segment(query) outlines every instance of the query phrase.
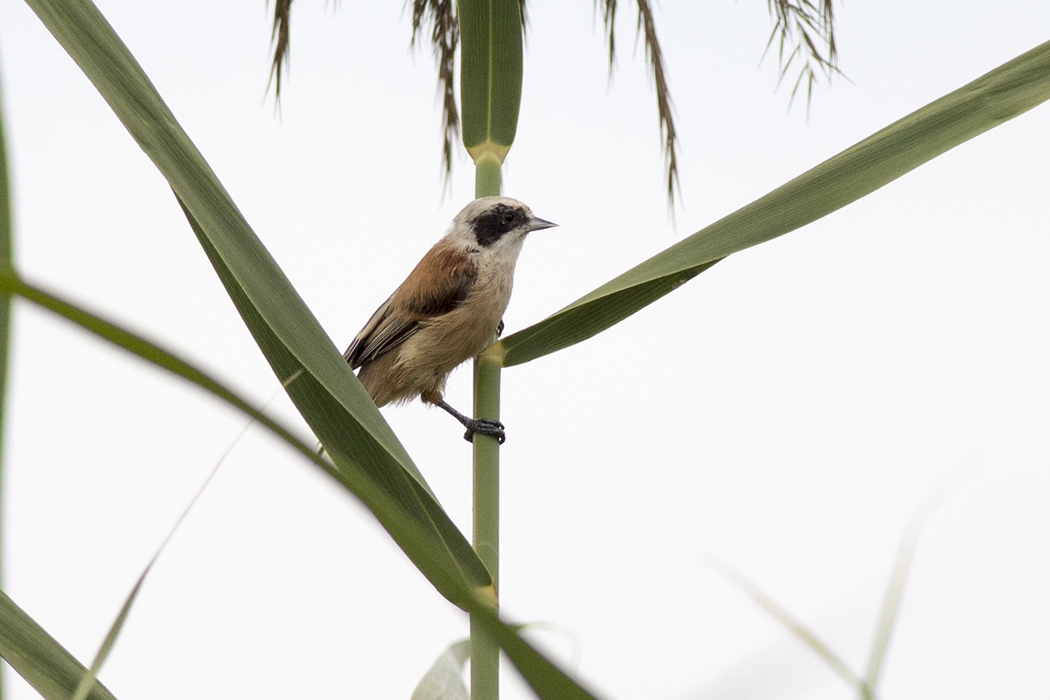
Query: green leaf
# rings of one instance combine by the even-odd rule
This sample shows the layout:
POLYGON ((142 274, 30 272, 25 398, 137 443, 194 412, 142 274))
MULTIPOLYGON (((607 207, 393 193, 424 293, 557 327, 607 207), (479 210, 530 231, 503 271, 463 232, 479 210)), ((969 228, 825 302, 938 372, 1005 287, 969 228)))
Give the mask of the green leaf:
POLYGON ((91 666, 81 678, 71 700, 87 700, 98 683, 97 676, 100 669, 107 659, 125 623, 127 616, 156 557, 155 556, 138 579, 126 599, 117 617, 111 625, 103 642, 91 666))
POLYGON ((461 77, 462 131, 464 144, 476 164, 485 161, 502 163, 514 140, 519 112, 523 69, 521 8, 518 0, 459 0, 458 5, 461 42, 461 77))
MULTIPOLYGON (((72 696, 86 670, 77 660, 22 610, 4 593, 0 590, 0 655, 34 688, 47 700, 65 700, 72 696)), ((88 697, 92 700, 115 700, 114 696, 103 686, 96 682, 88 697)))
POLYGON ((495 343, 487 352, 502 358, 504 367, 524 363, 589 338, 633 314, 688 281, 728 255, 793 231, 857 200, 954 147, 1050 99, 1050 41, 1006 63, 965 86, 933 102, 876 133, 743 208, 692 235, 614 279, 542 321, 495 343))
MULTIPOLYGON (((69 302, 21 280, 12 274, 0 271, 0 293, 20 296, 70 320, 89 331, 154 364, 196 384, 253 418, 341 483, 349 478, 346 474, 319 457, 308 444, 209 375, 153 343, 69 302)), ((477 592, 462 589, 455 594, 464 600, 464 606, 497 640, 522 674, 544 699, 564 698, 593 698, 574 681, 519 637, 520 627, 502 623, 477 592)), ((62 674, 62 660, 54 661, 59 666, 47 672, 49 656, 33 656, 33 649, 20 647, 20 637, 12 637, 10 644, 5 646, 3 631, 7 623, 0 610, 0 657, 19 660, 28 655, 45 671, 28 670, 32 673, 62 674)), ((384 502, 382 493, 374 495, 381 506, 394 510, 397 504, 384 502)), ((72 694, 72 687, 69 693, 60 696, 64 700, 72 694)), ((425 535, 419 535, 421 544, 426 542, 425 535)), ((458 586, 458 581, 452 580, 450 586, 458 586)))
POLYGON ((282 383, 334 462, 343 482, 367 505, 399 545, 441 593, 457 604, 466 605, 464 590, 490 588, 491 578, 465 539, 433 497, 423 479, 365 391, 297 293, 237 209, 213 173, 119 38, 91 2, 84 0, 26 0, 87 75, 135 139, 167 179, 235 305, 282 383))

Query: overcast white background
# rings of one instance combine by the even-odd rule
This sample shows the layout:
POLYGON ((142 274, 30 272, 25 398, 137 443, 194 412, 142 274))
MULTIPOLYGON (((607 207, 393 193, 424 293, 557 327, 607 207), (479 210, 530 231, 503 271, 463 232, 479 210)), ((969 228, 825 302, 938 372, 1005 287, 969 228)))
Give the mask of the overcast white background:
MULTIPOLYGON (((1043 698, 1050 647, 1050 236, 1050 108, 1043 106, 964 145, 864 199, 804 229, 733 257, 599 337, 503 374, 502 602, 508 618, 560 625, 535 637, 600 695, 611 698, 848 698, 852 691, 784 628, 703 562, 710 552, 740 569, 862 671, 898 541, 923 499, 954 472, 964 475, 932 517, 918 548, 881 688, 883 698, 1043 698)), ((1050 4, 1041 1, 837 3, 843 81, 816 89, 808 122, 803 100, 788 113, 789 85, 776 90, 777 59, 760 60, 771 24, 763 1, 664 2, 656 13, 681 135, 682 210, 668 220, 655 105, 640 47, 634 50, 634 5, 621 2, 618 61, 610 85, 602 30, 589 1, 532 1, 518 139, 505 165, 505 189, 561 227, 532 235, 524 248, 506 324, 512 333, 897 119, 1050 38, 1050 4)), ((263 1, 103 2, 102 8, 338 347, 342 349, 473 194, 473 168, 460 149, 450 192, 443 197, 435 72, 429 49, 409 50, 410 17, 399 1, 296 2, 292 18, 292 63, 278 117, 267 91, 270 10, 263 1)), ((119 698, 408 698, 417 679, 447 644, 467 634, 467 618, 433 590, 359 504, 256 427, 241 440, 155 567, 101 678, 119 698)), ((247 421, 213 399, 35 308, 17 302, 8 404, 3 503, 5 592, 81 660, 90 661, 140 571, 247 421)), ((14 188, 17 262, 23 274, 173 348, 264 404, 279 392, 276 381, 223 291, 165 183, 71 60, 22 2, 1 0, 0 69, 14 188)), ((416 405, 383 411, 460 528, 470 529, 470 448, 448 415, 416 405)), ((450 380, 449 402, 470 407, 470 372, 462 369, 450 380)), ((505 698, 529 696, 508 666, 505 698)), ((20 679, 7 674, 13 698, 36 696, 20 679)), ((299 426, 287 400, 278 397, 269 408, 299 426)))

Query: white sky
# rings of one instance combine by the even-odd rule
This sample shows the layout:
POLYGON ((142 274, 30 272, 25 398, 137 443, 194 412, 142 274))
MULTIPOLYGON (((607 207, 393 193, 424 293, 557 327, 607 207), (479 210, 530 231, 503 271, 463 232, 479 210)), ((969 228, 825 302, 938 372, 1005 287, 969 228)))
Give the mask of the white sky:
MULTIPOLYGON (((720 264, 677 292, 595 339, 503 375, 502 601, 509 618, 558 624, 565 631, 534 633, 558 659, 571 663, 577 643, 579 676, 607 698, 847 698, 851 691, 787 631, 703 562, 709 551, 741 570, 862 670, 898 539, 922 500, 957 469, 966 474, 932 518, 919 547, 882 685, 882 697, 1043 698, 1050 647, 1050 366, 1049 109, 1044 106, 964 145, 841 212, 720 264)), ((787 113, 789 89, 776 90, 776 56, 759 63, 770 26, 765 1, 665 2, 656 14, 681 131, 683 209, 674 228, 667 217, 655 110, 629 3, 621 3, 620 55, 610 87, 601 28, 588 1, 533 0, 519 136, 505 167, 505 190, 562 227, 531 236, 520 262, 506 328, 513 332, 895 120, 1049 38, 1050 4, 1037 0, 853 3, 837 6, 842 67, 850 79, 817 89, 808 123, 802 101, 787 113)), ((460 152, 450 196, 442 198, 435 72, 428 49, 412 55, 402 2, 297 2, 293 16, 292 66, 279 119, 266 95, 270 12, 263 1, 104 2, 101 7, 337 345, 344 346, 473 193, 473 170, 460 152)), ((256 427, 240 442, 154 569, 102 678, 119 698, 335 697, 407 700, 417 679, 448 643, 466 634, 466 618, 437 594, 361 507, 256 427)), ((17 304, 5 448, 4 590, 80 659, 89 661, 143 566, 246 421, 212 399, 34 308, 17 304)), ((23 3, 0 2, 0 66, 15 189, 17 261, 23 273, 175 348, 263 403, 277 393, 277 383, 229 302, 164 182, 87 81, 23 3)), ((470 532, 470 448, 449 416, 415 405, 383 411, 457 523, 470 532)), ((469 370, 452 378, 449 402, 470 407, 469 370)), ((503 696, 529 697, 510 670, 503 696)), ((14 699, 36 697, 24 682, 8 677, 14 699)), ((280 397, 271 409, 293 422, 294 410, 280 397)))

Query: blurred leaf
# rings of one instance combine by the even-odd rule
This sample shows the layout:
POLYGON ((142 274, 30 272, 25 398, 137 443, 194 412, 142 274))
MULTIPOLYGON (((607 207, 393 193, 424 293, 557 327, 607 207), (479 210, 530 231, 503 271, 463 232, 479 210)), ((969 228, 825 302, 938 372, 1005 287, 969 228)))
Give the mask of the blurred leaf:
POLYGON ((710 566, 749 596, 755 602, 787 628, 804 644, 820 657, 848 684, 856 690, 864 697, 870 697, 870 693, 864 681, 852 671, 843 659, 836 654, 803 623, 791 614, 742 574, 724 562, 708 554, 706 559, 710 566))
POLYGON ((491 586, 491 578, 465 539, 438 504, 397 439, 339 353, 237 209, 129 52, 93 4, 85 0, 26 0, 80 66, 171 185, 201 243, 242 316, 282 384, 335 463, 344 483, 369 507, 389 533, 438 590, 459 605, 467 604, 461 592, 491 586))
POLYGON ((518 0, 458 0, 461 44, 461 89, 463 141, 475 164, 487 159, 502 163, 514 140, 520 106, 522 77, 522 35, 521 12, 518 0))
MULTIPOLYGON (((129 613, 146 578, 154 565, 182 523, 188 515, 214 477, 223 462, 254 422, 254 416, 253 421, 249 422, 226 450, 176 521, 139 576, 111 626, 89 670, 81 680, 72 700, 86 700, 97 679, 98 672, 107 659, 123 627, 129 613)), ((320 462, 318 455, 309 455, 316 461, 320 462)))
POLYGON ((418 683, 411 696, 411 700, 468 700, 470 695, 463 676, 464 665, 470 657, 471 639, 464 639, 450 645, 435 661, 418 683))
POLYGON ((90 668, 85 671, 78 684, 71 700, 86 700, 98 685, 97 675, 112 649, 127 618, 129 612, 153 563, 152 560, 139 578, 121 608, 117 617, 111 625, 103 642, 90 668))
MULTIPOLYGON (((13 270, 13 235, 11 211, 11 196, 5 133, 2 85, 0 85, 0 270, 13 270)), ((10 319, 10 297, 5 295, 0 298, 0 467, 2 467, 4 414, 9 345, 10 319)))
POLYGON ((501 339, 485 352, 502 357, 504 367, 524 363, 589 338, 615 324, 696 276, 726 256, 793 231, 857 200, 954 147, 1017 116, 1050 98, 1050 41, 1006 63, 965 86, 933 102, 876 133, 743 208, 692 235, 614 279, 537 324, 501 339))
MULTIPOLYGON (((4 593, 0 590, 0 656, 5 660, 39 693, 49 700, 66 700, 72 696, 86 670, 74 657, 49 635, 4 593)), ((101 684, 96 684, 88 696, 92 700, 115 700, 113 695, 101 684)))
POLYGON ((319 466, 330 476, 338 480, 342 478, 340 472, 330 464, 318 458, 313 447, 294 435, 292 431, 278 423, 212 376, 188 363, 172 353, 124 328, 61 297, 22 280, 14 273, 0 271, 0 293, 19 296, 35 304, 69 320, 88 331, 153 364, 193 383, 208 391, 261 424, 319 466))
POLYGON ((865 678, 866 685, 872 695, 876 693, 880 676, 899 611, 912 561, 919 541, 930 519, 946 498, 969 472, 968 468, 952 471, 933 491, 929 493, 913 514, 899 544, 896 558, 879 615, 865 678))

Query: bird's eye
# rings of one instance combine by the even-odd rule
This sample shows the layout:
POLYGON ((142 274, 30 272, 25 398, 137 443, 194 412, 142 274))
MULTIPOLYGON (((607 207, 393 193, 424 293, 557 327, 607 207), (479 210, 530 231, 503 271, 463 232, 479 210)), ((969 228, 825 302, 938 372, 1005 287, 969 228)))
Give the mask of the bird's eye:
POLYGON ((509 212, 504 215, 504 219, 505 223, 509 223, 515 220, 515 215, 513 212, 509 212))

